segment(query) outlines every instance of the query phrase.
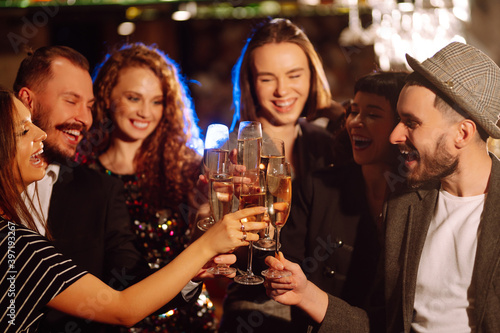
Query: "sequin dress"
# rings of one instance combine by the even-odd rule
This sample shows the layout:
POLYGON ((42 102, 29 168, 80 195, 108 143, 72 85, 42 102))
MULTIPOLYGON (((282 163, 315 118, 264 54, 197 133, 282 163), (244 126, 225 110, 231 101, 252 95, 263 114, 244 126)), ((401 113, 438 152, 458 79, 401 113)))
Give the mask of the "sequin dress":
MULTIPOLYGON (((188 224, 180 215, 179 211, 170 207, 159 210, 153 210, 143 202, 141 190, 138 185, 138 175, 119 175, 108 170, 96 159, 85 162, 89 167, 122 180, 125 188, 126 202, 132 222, 131 226, 137 237, 137 248, 148 262, 151 268, 159 268, 165 266, 187 247, 190 236, 188 224)), ((131 328, 122 330, 122 332, 140 332, 144 333, 155 332, 216 332, 215 309, 204 286, 203 291, 192 307, 177 308, 160 315, 151 315, 131 328)))

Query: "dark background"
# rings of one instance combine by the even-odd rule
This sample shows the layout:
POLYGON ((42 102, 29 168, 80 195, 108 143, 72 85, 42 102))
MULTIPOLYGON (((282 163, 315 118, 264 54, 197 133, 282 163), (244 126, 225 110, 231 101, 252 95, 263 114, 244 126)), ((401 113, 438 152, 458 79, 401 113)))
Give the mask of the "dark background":
MULTIPOLYGON (((108 49, 122 42, 143 42, 147 44, 156 44, 181 66, 181 71, 190 82, 189 86, 202 130, 215 121, 229 124, 232 116, 231 103, 231 71, 252 28, 266 16, 261 14, 253 18, 237 19, 221 14, 200 15, 196 18, 180 22, 172 20, 171 14, 188 2, 173 1, 136 6, 138 12, 132 19, 128 13, 130 6, 122 5, 29 7, 25 8, 1 8, 8 3, 17 2, 21 0, 0 0, 0 85, 11 88, 18 67, 28 48, 34 49, 46 45, 69 45, 88 57, 92 69, 102 58, 108 49), (117 26, 124 21, 133 21, 136 25, 136 31, 128 37, 118 36, 117 26)), ((334 99, 341 102, 351 97, 354 82, 360 77, 378 68, 372 45, 341 46, 338 41, 340 33, 349 25, 348 9, 334 6, 342 0, 321 0, 323 8, 331 8, 325 13, 298 6, 296 1, 280 2, 281 10, 272 17, 287 17, 304 29, 322 59, 334 99)), ((471 21, 466 28, 466 41, 488 53, 498 64, 500 57, 500 0, 473 0, 471 4, 471 21)), ((197 1, 200 6, 227 8, 257 6, 265 2, 238 0, 228 1, 197 1)), ((366 28, 371 24, 370 0, 359 0, 362 23, 366 28)), ((397 0, 402 2, 411 0, 397 0)))
MULTIPOLYGON (((25 9, 0 9, 0 29, 3 37, 0 42, 0 84, 11 88, 19 64, 29 48, 35 49, 45 45, 66 45, 74 48, 87 57, 93 69, 96 64, 100 62, 108 49, 123 42, 142 42, 146 44, 156 44, 180 65, 181 71, 188 80, 200 127, 204 130, 210 123, 219 122, 230 124, 232 116, 231 104, 232 94, 231 71, 252 28, 265 18, 261 17, 249 19, 214 18, 196 19, 179 22, 171 20, 171 13, 177 8, 175 4, 139 6, 142 15, 132 21, 136 24, 136 31, 131 35, 126 37, 117 35, 117 26, 126 20, 126 6, 33 7, 25 9)), ((359 77, 368 73, 377 67, 372 46, 341 47, 337 42, 341 31, 348 26, 348 13, 321 16, 315 15, 302 15, 300 12, 287 17, 304 29, 323 60, 324 65, 334 98, 341 102, 346 99, 350 98, 354 81, 359 77)), ((361 16, 365 25, 370 25, 371 15, 364 12, 361 16)))

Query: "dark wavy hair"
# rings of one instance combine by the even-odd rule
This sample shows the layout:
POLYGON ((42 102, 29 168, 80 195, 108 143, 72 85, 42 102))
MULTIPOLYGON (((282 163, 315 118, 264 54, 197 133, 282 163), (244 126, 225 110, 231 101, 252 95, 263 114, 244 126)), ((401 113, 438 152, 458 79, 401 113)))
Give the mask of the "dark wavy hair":
POLYGON ((89 136, 82 145, 82 147, 91 143, 94 156, 98 156, 109 148, 113 128, 111 110, 105 106, 117 82, 121 71, 126 68, 133 67, 141 67, 149 69, 157 76, 161 83, 163 94, 163 115, 155 131, 145 139, 135 157, 135 170, 139 177, 139 185, 144 189, 142 193, 146 202, 156 208, 178 205, 184 201, 192 193, 200 170, 202 143, 196 117, 184 79, 179 73, 177 64, 155 46, 148 46, 141 43, 134 43, 124 45, 107 54, 102 62, 96 68, 93 75, 95 101, 94 108, 94 124, 89 132, 89 136))
POLYGON ((328 108, 331 104, 331 94, 329 85, 319 56, 304 31, 287 19, 279 18, 274 19, 268 19, 256 27, 252 32, 245 45, 237 62, 233 68, 232 76, 233 84, 233 105, 234 113, 231 128, 232 132, 239 120, 257 120, 257 100, 254 88, 252 82, 252 68, 251 57, 254 50, 261 46, 272 43, 292 43, 298 45, 304 52, 308 60, 311 76, 310 89, 308 98, 301 116, 311 118, 318 109, 328 108))
MULTIPOLYGON (((34 219, 23 198, 21 193, 26 190, 19 167, 16 162, 17 138, 15 127, 16 115, 16 110, 14 102, 16 97, 12 92, 0 88, 0 213, 7 219, 13 222, 26 225, 31 229, 38 232, 34 219), (19 189, 19 176, 20 182, 24 188, 19 189), (13 171, 17 168, 17 172, 13 171)), ((28 204, 33 212, 36 212, 33 204, 28 198, 28 204)), ((46 236, 50 238, 50 235, 47 230, 46 236)))

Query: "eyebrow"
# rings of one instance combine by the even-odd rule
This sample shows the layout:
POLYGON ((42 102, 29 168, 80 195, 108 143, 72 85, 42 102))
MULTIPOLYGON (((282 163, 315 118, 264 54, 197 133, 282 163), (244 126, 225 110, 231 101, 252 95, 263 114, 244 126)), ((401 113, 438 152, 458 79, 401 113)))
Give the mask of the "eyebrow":
MULTIPOLYGON (((292 74, 298 72, 303 71, 306 69, 301 67, 299 68, 295 68, 288 71, 284 74, 292 74)), ((259 72, 258 71, 257 76, 270 75, 275 76, 275 74, 270 72, 259 72)))
POLYGON ((403 112, 398 112, 400 119, 407 118, 414 121, 421 122, 421 119, 416 116, 415 115, 403 112))
POLYGON ((60 95, 65 96, 70 96, 80 99, 82 98, 81 95, 78 94, 74 92, 64 92, 60 95))

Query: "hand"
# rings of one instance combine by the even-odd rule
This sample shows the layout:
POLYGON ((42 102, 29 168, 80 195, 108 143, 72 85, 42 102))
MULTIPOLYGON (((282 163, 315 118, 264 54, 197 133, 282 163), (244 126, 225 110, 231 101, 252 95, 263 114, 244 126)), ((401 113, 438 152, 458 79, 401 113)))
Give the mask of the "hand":
MULTIPOLYGON (((208 273, 207 271, 210 267, 215 266, 219 264, 230 265, 236 263, 236 255, 232 254, 223 254, 215 257, 211 260, 205 264, 205 265, 192 280, 194 282, 200 281, 206 279, 218 277, 216 275, 208 273)), ((230 275, 224 275, 224 277, 232 278, 237 274, 234 273, 230 275)))
POLYGON ((292 272, 292 276, 276 279, 272 279, 266 278, 264 284, 268 296, 280 303, 288 305, 296 305, 318 323, 322 322, 325 316, 328 306, 328 295, 307 279, 299 265, 286 260, 281 252, 279 254, 279 260, 272 257, 267 257, 265 261, 268 266, 275 269, 280 270, 284 269, 292 272))
POLYGON ((260 235, 249 232, 253 230, 260 230, 265 228, 266 224, 265 222, 246 222, 244 225, 246 231, 242 231, 241 226, 242 226, 241 219, 252 217, 252 216, 262 214, 266 211, 266 207, 254 207, 250 208, 244 209, 225 215, 221 221, 215 224, 200 237, 200 240, 208 242, 209 248, 213 250, 216 254, 232 252, 237 247, 244 246, 248 246, 250 241, 257 241, 260 235))
POLYGON ((269 256, 265 260, 266 264, 271 268, 278 270, 286 270, 292 272, 291 276, 282 278, 272 279, 266 277, 264 284, 268 296, 278 302, 287 305, 297 305, 301 303, 304 298, 307 287, 308 281, 299 265, 286 260, 281 252, 279 252, 279 259, 269 256))

